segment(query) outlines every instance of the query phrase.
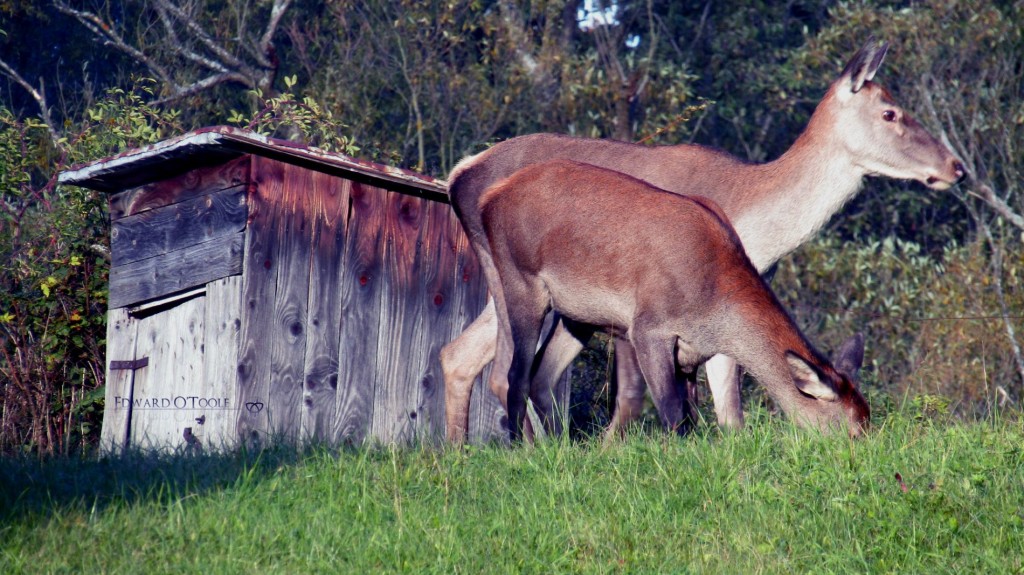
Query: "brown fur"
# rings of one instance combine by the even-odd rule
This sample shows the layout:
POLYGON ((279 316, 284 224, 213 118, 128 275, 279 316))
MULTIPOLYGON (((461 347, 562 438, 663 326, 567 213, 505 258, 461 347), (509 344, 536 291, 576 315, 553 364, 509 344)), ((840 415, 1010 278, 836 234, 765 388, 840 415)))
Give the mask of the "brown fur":
MULTIPOLYGON (((714 202, 667 193, 621 173, 571 161, 557 160, 527 167, 489 189, 481 198, 481 218, 500 277, 501 290, 495 295, 499 320, 499 341, 510 338, 514 348, 509 377, 508 401, 513 438, 519 437, 529 384, 529 371, 542 319, 550 307, 573 322, 611 327, 625 334, 636 349, 637 357, 667 427, 678 430, 682 424, 677 407, 682 401, 673 382, 675 363, 688 372, 714 354, 725 353, 749 369, 784 410, 800 423, 823 429, 842 424, 853 435, 859 434, 869 418, 869 408, 849 378, 839 373, 809 345, 753 267, 734 231, 714 202), (834 397, 824 400, 803 393, 788 361, 806 365, 834 397)), ((502 366, 496 362, 492 378, 503 378, 502 366)))
MULTIPOLYGON (((789 150, 778 159, 764 164, 749 164, 718 150, 692 145, 649 147, 607 140, 592 140, 549 134, 537 134, 510 139, 461 162, 449 177, 449 194, 493 292, 497 280, 478 211, 480 193, 523 167, 561 157, 623 172, 670 192, 703 194, 717 203, 735 228, 754 266, 761 272, 809 238, 858 191, 865 174, 918 180, 935 189, 947 188, 964 176, 963 168, 950 151, 892 102, 891 94, 871 81, 885 54, 886 46, 870 43, 856 54, 826 93, 805 130, 789 150), (883 121, 882 114, 888 110, 896 113, 895 122, 883 121)), ((448 438, 460 442, 466 434, 470 390, 474 379, 494 356, 510 351, 497 348, 494 338, 494 308, 489 305, 479 319, 442 351, 441 360, 445 377, 448 438)), ((579 343, 559 327, 544 352, 531 397, 543 415, 550 401, 548 388, 579 349, 579 343)), ((726 358, 714 358, 729 375, 708 372, 720 424, 742 426, 736 369, 726 358)), ((625 375, 619 379, 620 398, 612 429, 629 420, 643 394, 642 382, 627 375, 637 371, 627 341, 616 341, 617 364, 625 375), (620 418, 619 409, 629 413, 620 418)), ((615 212, 633 209, 623 201, 615 212)), ((504 387, 492 390, 503 398, 504 387)))

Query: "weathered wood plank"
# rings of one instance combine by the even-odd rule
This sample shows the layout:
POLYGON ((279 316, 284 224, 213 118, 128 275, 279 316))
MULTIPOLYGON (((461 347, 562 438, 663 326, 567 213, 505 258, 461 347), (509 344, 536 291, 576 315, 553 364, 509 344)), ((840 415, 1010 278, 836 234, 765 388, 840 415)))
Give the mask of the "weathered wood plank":
POLYGON ((339 377, 338 362, 341 314, 341 286, 339 281, 345 244, 346 222, 351 181, 317 172, 313 173, 309 207, 312 218, 312 246, 310 272, 306 352, 304 362, 304 376, 301 424, 301 437, 305 440, 330 441, 332 437, 339 377))
POLYGON ((125 447, 128 431, 134 369, 111 369, 111 363, 115 361, 130 361, 135 359, 135 348, 137 329, 137 323, 132 320, 125 308, 109 310, 107 317, 107 360, 105 394, 105 404, 101 434, 101 448, 104 453, 114 453, 125 447))
POLYGON ((340 279, 342 313, 339 343, 339 378, 332 440, 337 443, 359 443, 365 440, 372 416, 374 390, 377 380, 377 343, 380 330, 382 256, 378 250, 384 219, 386 191, 353 181, 350 191, 350 208, 346 233, 345 250, 340 279))
POLYGON ((242 267, 243 231, 234 234, 122 266, 113 266, 110 271, 110 287, 109 304, 111 308, 117 308, 202 285, 214 280, 241 273, 242 267))
POLYGON ((238 440, 251 445, 257 445, 264 441, 270 428, 268 414, 271 365, 267 336, 274 328, 274 313, 277 294, 277 235, 274 231, 285 217, 278 205, 283 186, 282 167, 275 170, 267 168, 254 172, 250 181, 248 195, 250 218, 246 234, 242 290, 242 325, 237 367, 240 411, 237 426, 238 440))
POLYGON ((119 266, 174 251, 236 233, 244 229, 247 217, 247 208, 244 185, 207 194, 168 206, 154 209, 113 222, 111 232, 111 247, 112 265, 119 266))
POLYGON ((250 156, 243 156, 218 166, 199 168, 176 177, 111 195, 108 200, 110 217, 113 221, 152 209, 173 204, 221 190, 246 184, 249 178, 250 156))
POLYGON ((254 160, 254 173, 257 177, 265 170, 283 182, 275 207, 280 212, 277 225, 267 232, 276 234, 271 255, 275 263, 277 288, 273 306, 273 320, 270 331, 264 335, 271 361, 270 384, 268 405, 269 429, 275 438, 294 441, 299 438, 308 311, 311 239, 311 226, 308 220, 309 209, 307 203, 309 190, 312 186, 312 171, 264 158, 254 160))
POLYGON ((201 406, 220 400, 207 395, 203 378, 205 297, 197 297, 182 302, 173 308, 138 320, 137 358, 148 357, 148 365, 137 370, 131 407, 132 411, 130 445, 145 449, 174 449, 188 446, 198 441, 201 446, 202 438, 194 434, 199 430, 196 420, 202 416, 201 406))
POLYGON ((421 301, 413 329, 413 340, 409 363, 419 369, 415 374, 417 412, 421 415, 418 419, 417 439, 429 442, 438 442, 444 437, 444 385, 439 358, 440 349, 449 341, 454 316, 452 305, 455 286, 456 248, 451 238, 450 224, 454 221, 449 218, 451 211, 449 205, 433 202, 424 202, 424 216, 416 274, 419 285, 416 294, 421 301))
POLYGON ((216 450, 227 450, 237 445, 236 426, 241 406, 238 389, 237 358, 241 335, 241 310, 242 276, 231 276, 209 283, 206 288, 204 363, 203 380, 205 384, 204 395, 213 398, 224 398, 221 402, 207 402, 201 416, 202 422, 198 426, 204 439, 204 448, 216 450))
POLYGON ((407 443, 414 437, 417 421, 417 383, 414 376, 415 370, 413 327, 421 306, 421 299, 416 292, 419 284, 416 278, 417 245, 423 218, 423 200, 395 192, 388 192, 384 231, 379 249, 383 256, 381 309, 377 356, 378 384, 374 394, 373 416, 371 420, 371 434, 375 439, 385 442, 407 443))

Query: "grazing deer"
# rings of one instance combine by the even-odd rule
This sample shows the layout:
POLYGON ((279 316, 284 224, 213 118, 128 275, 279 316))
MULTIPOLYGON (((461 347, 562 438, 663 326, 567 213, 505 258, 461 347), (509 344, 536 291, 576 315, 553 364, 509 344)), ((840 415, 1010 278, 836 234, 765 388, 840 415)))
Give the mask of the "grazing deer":
POLYGON ((709 199, 667 193, 620 172, 566 160, 530 165, 488 189, 480 199, 481 219, 501 284, 492 293, 498 320, 498 344, 513 347, 510 365, 507 356, 496 355, 490 379, 508 381, 507 403, 512 440, 521 439, 532 366, 543 319, 553 309, 570 331, 589 337, 590 326, 606 326, 628 338, 666 429, 684 431, 688 400, 676 384, 677 367, 692 377, 697 367, 714 354, 726 354, 752 373, 779 406, 800 424, 824 430, 841 425, 852 436, 859 435, 869 420, 869 407, 851 379, 838 371, 811 347, 753 266, 724 212, 709 199))
MULTIPOLYGON (((480 219, 479 199, 484 190, 523 167, 557 158, 576 160, 628 174, 669 192, 701 194, 720 205, 736 230, 755 268, 762 272, 811 237, 859 190, 866 174, 916 180, 933 189, 946 189, 965 177, 964 168, 955 156, 896 104, 889 92, 872 80, 886 53, 887 44, 870 42, 856 53, 819 103, 806 128, 789 150, 777 159, 763 164, 749 164, 725 153, 696 145, 650 147, 614 141, 585 139, 541 133, 510 139, 460 162, 449 177, 449 196, 477 256, 489 289, 494 290, 498 280, 480 219)), ((446 387, 446 423, 448 439, 458 442, 464 439, 468 428, 469 400, 474 380, 497 353, 511 353, 511 349, 496 350, 496 318, 493 300, 489 302, 479 318, 440 352, 446 387)), ((537 370, 531 396, 541 413, 550 408, 550 387, 579 350, 579 341, 559 325, 548 341, 537 370)), ((720 425, 739 428, 744 424, 739 393, 739 371, 731 358, 719 355, 707 363, 708 377, 720 425)), ((643 381, 628 375, 637 371, 627 340, 616 339, 617 363, 620 367, 619 390, 611 431, 629 421, 640 408, 644 390, 643 381)), ((494 392, 503 399, 506 390, 498 380, 494 392)), ((629 211, 629 205, 622 202, 616 211, 629 211)), ((557 418, 544 420, 547 425, 555 427, 557 418)))

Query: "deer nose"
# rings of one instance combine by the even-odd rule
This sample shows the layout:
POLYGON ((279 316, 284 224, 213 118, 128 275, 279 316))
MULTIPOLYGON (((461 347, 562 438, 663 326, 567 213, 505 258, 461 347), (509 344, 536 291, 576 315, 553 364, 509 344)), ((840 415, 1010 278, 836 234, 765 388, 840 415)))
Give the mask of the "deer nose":
POLYGON ((966 170, 961 162, 957 160, 953 160, 953 166, 954 172, 956 176, 956 184, 964 180, 967 174, 966 170))

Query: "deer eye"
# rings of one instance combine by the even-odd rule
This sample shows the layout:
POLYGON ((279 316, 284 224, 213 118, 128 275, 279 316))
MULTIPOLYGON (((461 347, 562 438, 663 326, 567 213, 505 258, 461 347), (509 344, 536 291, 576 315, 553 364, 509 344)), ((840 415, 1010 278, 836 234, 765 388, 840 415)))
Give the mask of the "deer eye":
POLYGON ((893 110, 885 110, 882 115, 884 121, 888 122, 892 122, 896 120, 896 112, 893 110))

